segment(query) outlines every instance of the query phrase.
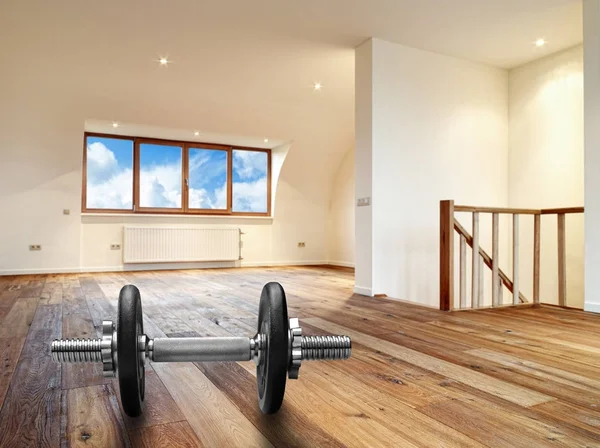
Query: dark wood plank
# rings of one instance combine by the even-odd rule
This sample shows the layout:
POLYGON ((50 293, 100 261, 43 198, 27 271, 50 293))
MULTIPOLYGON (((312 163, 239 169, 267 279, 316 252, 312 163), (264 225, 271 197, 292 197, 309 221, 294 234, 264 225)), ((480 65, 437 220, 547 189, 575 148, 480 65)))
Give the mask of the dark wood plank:
POLYGON ((68 414, 67 436, 69 445, 75 447, 95 446, 100 447, 125 447, 130 446, 129 440, 114 393, 111 386, 108 384, 71 389, 67 392, 68 414))
POLYGON ((0 414, 0 446, 5 447, 34 446, 53 447, 59 445, 61 422, 61 396, 63 392, 60 387, 61 367, 52 361, 49 355, 49 341, 61 336, 61 305, 56 305, 39 306, 33 321, 18 364, 16 368, 0 414))
MULTIPOLYGON (((186 419, 163 384, 152 368, 146 370, 145 405, 144 412, 141 417, 133 418, 124 415, 125 425, 129 430, 183 421, 186 419)), ((113 389, 118 390, 118 381, 116 378, 112 380, 113 389)), ((118 394, 119 405, 121 402, 120 394, 118 394)))

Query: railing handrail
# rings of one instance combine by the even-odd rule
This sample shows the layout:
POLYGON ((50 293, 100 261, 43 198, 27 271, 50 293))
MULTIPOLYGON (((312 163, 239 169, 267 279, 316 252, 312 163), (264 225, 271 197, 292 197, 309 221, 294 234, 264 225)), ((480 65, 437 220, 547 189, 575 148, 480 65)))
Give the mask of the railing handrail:
POLYGON ((478 308, 483 295, 481 271, 484 265, 492 269, 492 306, 504 306, 502 298, 502 287, 506 286, 513 296, 513 305, 528 301, 519 290, 519 215, 530 215, 534 216, 533 236, 533 305, 540 304, 540 277, 541 215, 557 215, 558 261, 558 298, 559 306, 566 306, 566 215, 584 213, 584 207, 541 208, 535 209, 455 205, 453 200, 442 200, 440 204, 440 310, 454 310, 454 231, 460 235, 459 267, 460 279, 460 308, 466 307, 466 245, 470 246, 474 249, 472 258, 471 281, 471 308, 478 308), (499 217, 502 213, 512 215, 513 276, 512 280, 499 268, 499 217), (479 245, 479 213, 492 213, 492 254, 491 258, 479 245), (473 224, 473 232, 471 236, 455 217, 455 212, 467 212, 472 214, 473 224))
POLYGON ((515 208, 495 207, 471 206, 467 205, 454 205, 454 212, 475 212, 488 213, 511 214, 523 214, 538 215, 557 214, 561 214, 584 213, 584 207, 572 207, 558 208, 536 209, 515 208))

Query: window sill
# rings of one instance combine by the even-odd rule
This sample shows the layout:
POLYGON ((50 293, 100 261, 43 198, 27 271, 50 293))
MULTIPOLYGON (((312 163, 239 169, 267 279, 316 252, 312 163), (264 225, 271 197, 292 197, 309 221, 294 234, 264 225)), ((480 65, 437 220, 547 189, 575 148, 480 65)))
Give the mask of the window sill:
POLYGON ((81 214, 81 223, 109 223, 132 222, 145 222, 149 223, 156 222, 173 222, 186 223, 202 221, 219 221, 227 223, 258 222, 272 222, 274 216, 254 216, 232 215, 205 215, 183 214, 168 214, 112 213, 87 213, 81 214))

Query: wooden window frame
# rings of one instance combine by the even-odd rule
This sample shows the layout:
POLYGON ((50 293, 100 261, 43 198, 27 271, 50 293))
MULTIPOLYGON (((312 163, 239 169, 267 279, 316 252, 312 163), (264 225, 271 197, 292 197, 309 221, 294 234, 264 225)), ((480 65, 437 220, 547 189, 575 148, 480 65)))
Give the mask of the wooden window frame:
POLYGON ((271 183, 272 153, 270 149, 216 144, 209 143, 162 139, 88 132, 84 132, 83 142, 82 185, 82 213, 131 214, 149 215, 164 214, 173 215, 212 216, 217 215, 226 217, 271 216, 271 183), (89 137, 118 139, 133 141, 133 193, 131 209, 100 209, 87 207, 87 141, 89 137), (140 189, 140 144, 151 144, 182 147, 182 201, 181 208, 176 209, 170 208, 139 207, 140 189), (227 152, 227 209, 189 209, 189 155, 190 149, 222 150, 227 152), (260 152, 267 153, 267 212, 233 212, 233 150, 260 152))

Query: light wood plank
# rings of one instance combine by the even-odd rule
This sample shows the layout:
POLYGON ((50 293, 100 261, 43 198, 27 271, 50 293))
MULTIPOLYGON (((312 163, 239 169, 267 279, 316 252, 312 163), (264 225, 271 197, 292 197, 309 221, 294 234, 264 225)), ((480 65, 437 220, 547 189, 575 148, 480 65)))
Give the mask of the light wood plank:
POLYGON ((319 318, 304 319, 309 324, 334 334, 346 334, 359 343, 374 349, 382 351, 424 369, 438 373, 454 380, 523 406, 530 406, 554 400, 552 397, 501 381, 489 377, 421 353, 350 329, 342 326, 336 325, 319 318))
POLYGON ((203 446, 187 422, 175 422, 177 423, 163 424, 145 428, 141 428, 130 432, 132 447, 139 448, 153 448, 157 447, 164 448, 202 448, 203 446))
POLYGON ((153 365, 158 375, 190 424, 200 441, 207 446, 231 446, 262 447, 271 446, 270 442, 243 415, 211 381, 192 364, 163 364, 157 363, 153 365))
POLYGON ((0 327, 0 338, 7 338, 26 335, 32 322, 38 303, 39 299, 35 297, 31 297, 29 298, 19 298, 5 317, 3 323, 0 327))

